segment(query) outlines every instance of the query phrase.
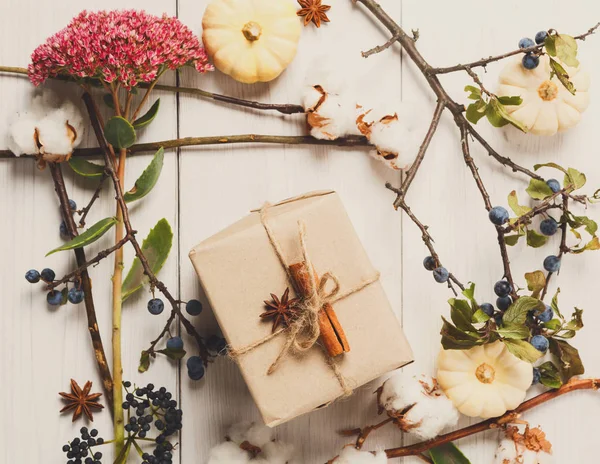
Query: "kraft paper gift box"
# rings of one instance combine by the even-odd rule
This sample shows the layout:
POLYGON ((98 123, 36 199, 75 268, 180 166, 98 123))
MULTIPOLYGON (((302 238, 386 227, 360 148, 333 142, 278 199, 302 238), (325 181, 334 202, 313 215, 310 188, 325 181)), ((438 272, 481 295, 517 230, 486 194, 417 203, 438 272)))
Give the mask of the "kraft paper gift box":
POLYGON ((412 362, 412 352, 379 280, 372 279, 377 273, 360 242, 338 195, 332 191, 310 193, 269 206, 261 220, 261 211, 256 211, 199 244, 190 253, 190 258, 225 337, 233 352, 252 346, 272 333, 272 321, 259 318, 266 309, 265 300, 271 300, 270 293, 280 297, 289 286, 293 296, 294 288, 269 236, 264 223, 268 225, 286 264, 303 261, 299 237, 300 220, 305 231, 305 246, 315 273, 320 277, 329 272, 338 280, 340 295, 354 288, 360 289, 332 304, 350 350, 331 359, 323 348, 323 338, 307 351, 284 356, 272 373, 266 374, 285 344, 288 336, 287 330, 235 358, 266 425, 274 426, 326 405, 347 393, 348 388, 355 389, 384 374, 412 362), (360 288, 365 279, 373 282, 360 288), (341 379, 347 386, 342 388, 341 379))

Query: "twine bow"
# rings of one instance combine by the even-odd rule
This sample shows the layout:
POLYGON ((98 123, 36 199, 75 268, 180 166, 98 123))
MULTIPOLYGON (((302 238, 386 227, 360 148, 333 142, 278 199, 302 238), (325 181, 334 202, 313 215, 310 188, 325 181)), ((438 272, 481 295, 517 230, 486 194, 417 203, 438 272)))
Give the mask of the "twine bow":
MULTIPOLYGON (((275 360, 268 369, 267 375, 271 375, 285 358, 292 353, 302 353, 312 348, 316 343, 321 333, 319 323, 319 312, 325 304, 331 304, 363 289, 369 285, 379 280, 380 275, 377 271, 371 278, 364 280, 354 287, 342 292, 338 278, 332 272, 326 272, 318 279, 311 261, 306 244, 306 227, 304 221, 298 221, 300 247, 305 265, 309 284, 307 291, 296 309, 298 315, 287 328, 281 328, 273 333, 245 347, 238 349, 230 349, 229 354, 234 358, 251 351, 274 338, 284 332, 287 340, 275 360), (333 283, 333 288, 326 290, 330 283, 333 283)), ((267 202, 260 211, 261 222, 272 246, 287 275, 289 281, 293 286, 295 282, 290 271, 290 267, 284 257, 281 247, 274 234, 267 220, 267 212, 271 205, 267 202)), ((350 395, 352 392, 333 358, 324 352, 328 364, 332 369, 346 396, 350 395)))

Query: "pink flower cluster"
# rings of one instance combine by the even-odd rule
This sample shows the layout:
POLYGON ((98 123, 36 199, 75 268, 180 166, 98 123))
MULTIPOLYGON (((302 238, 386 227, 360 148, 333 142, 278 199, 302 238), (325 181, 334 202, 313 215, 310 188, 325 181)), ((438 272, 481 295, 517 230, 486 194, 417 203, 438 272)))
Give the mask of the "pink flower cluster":
POLYGON ((33 52, 32 61, 28 69, 31 82, 37 86, 44 82, 47 78, 63 75, 79 78, 98 78, 108 83, 117 82, 127 89, 134 87, 140 82, 153 82, 164 68, 173 70, 186 65, 194 66, 201 73, 214 69, 209 63, 206 52, 199 40, 188 27, 175 18, 164 15, 160 17, 134 10, 108 11, 90 12, 84 11, 74 18, 68 26, 51 37, 33 52))

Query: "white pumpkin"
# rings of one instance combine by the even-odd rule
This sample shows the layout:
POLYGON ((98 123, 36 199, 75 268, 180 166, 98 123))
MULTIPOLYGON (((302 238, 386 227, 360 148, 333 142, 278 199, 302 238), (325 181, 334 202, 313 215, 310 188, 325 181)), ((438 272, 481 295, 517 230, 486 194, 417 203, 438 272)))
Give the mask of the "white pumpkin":
POLYGON ((533 370, 531 364, 521 360, 509 352, 504 344, 499 341, 494 343, 474 347, 468 350, 441 350, 438 359, 437 381, 442 389, 461 413, 470 417, 490 418, 499 416, 517 407, 524 399, 533 379, 533 370))
POLYGON ((295 8, 290 0, 213 0, 206 9, 203 19, 203 40, 205 48, 219 70, 237 80, 244 83, 267 82, 279 76, 295 57, 302 27, 295 8))
POLYGON ((506 110, 517 120, 526 126, 529 133, 540 135, 553 135, 560 131, 564 131, 576 125, 581 120, 581 114, 587 107, 589 103, 589 96, 590 78, 588 73, 578 68, 574 68, 563 65, 575 87, 577 93, 573 96, 560 82, 555 75, 550 79, 551 68, 548 56, 542 55, 539 64, 534 70, 528 70, 522 66, 520 57, 510 61, 501 73, 499 78, 500 84, 496 95, 503 96, 521 96, 523 102, 517 106, 506 106, 506 110))

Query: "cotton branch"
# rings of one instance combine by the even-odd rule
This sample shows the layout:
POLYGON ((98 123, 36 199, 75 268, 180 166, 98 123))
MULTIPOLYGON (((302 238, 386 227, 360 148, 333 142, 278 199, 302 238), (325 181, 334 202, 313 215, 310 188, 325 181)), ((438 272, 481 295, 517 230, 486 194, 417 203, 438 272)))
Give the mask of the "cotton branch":
MULTIPOLYGON (((138 258, 147 277, 151 288, 159 290, 171 304, 172 308, 169 323, 177 316, 189 335, 193 337, 197 343, 200 356, 206 364, 210 356, 203 339, 198 333, 193 325, 181 312, 180 301, 174 298, 163 282, 158 279, 152 270, 135 236, 133 228, 130 220, 128 207, 123 197, 123 193, 117 173, 116 173, 110 160, 110 151, 94 109, 93 102, 91 95, 86 92, 82 97, 86 106, 95 135, 103 153, 106 166, 106 171, 113 184, 116 200, 122 212, 124 225, 126 233, 130 236, 130 242, 134 249, 136 257, 138 258)), ((164 332, 169 329, 166 326, 164 332)))
MULTIPOLYGON (((84 302, 88 324, 88 328, 90 335, 107 402, 112 408, 113 388, 113 382, 98 325, 93 298, 91 281, 86 266, 78 274, 84 294, 84 302)), ((64 181, 60 164, 52 163, 48 163, 51 174, 54 182, 55 190, 59 199, 61 212, 62 216, 67 228, 69 235, 73 238, 79 234, 71 212, 69 204, 69 199, 64 181)), ((83 248, 76 248, 74 251, 78 266, 84 266, 86 262, 86 256, 83 248)))

